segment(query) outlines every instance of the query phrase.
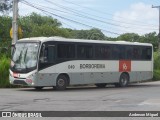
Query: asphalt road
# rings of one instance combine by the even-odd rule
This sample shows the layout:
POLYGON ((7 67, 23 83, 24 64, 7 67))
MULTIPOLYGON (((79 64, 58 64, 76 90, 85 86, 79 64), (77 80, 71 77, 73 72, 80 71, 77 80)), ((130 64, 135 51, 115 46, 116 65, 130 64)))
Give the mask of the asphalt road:
POLYGON ((32 88, 24 88, 4 89, 0 89, 0 111, 55 111, 145 111, 159 111, 160 109, 160 82, 149 82, 147 83, 139 83, 133 84, 128 87, 124 88, 116 88, 113 86, 109 86, 105 88, 100 89, 95 87, 96 86, 89 86, 71 87, 64 91, 58 91, 54 90, 51 88, 46 88, 40 91, 37 91, 32 88))

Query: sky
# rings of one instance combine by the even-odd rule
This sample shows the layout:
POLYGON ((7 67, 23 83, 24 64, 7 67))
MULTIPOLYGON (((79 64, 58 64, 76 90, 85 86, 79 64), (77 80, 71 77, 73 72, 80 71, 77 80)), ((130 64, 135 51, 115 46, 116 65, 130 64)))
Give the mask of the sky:
POLYGON ((152 8, 152 4, 156 6, 160 5, 160 0, 20 0, 19 5, 19 15, 22 16, 28 15, 33 12, 36 12, 42 15, 52 16, 53 18, 57 19, 62 23, 62 27, 81 30, 82 29, 86 29, 97 28, 101 30, 106 36, 111 37, 116 37, 120 35, 120 34, 129 33, 136 33, 140 35, 143 35, 154 31, 158 33, 159 25, 159 14, 158 8, 152 8), (28 4, 32 6, 25 5, 28 4), (24 2, 27 1, 28 3, 24 2))

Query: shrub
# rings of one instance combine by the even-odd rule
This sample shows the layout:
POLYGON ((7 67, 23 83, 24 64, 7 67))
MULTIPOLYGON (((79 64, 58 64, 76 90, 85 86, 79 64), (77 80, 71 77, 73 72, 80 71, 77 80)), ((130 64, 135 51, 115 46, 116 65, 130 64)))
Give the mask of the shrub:
POLYGON ((160 53, 156 52, 154 54, 154 71, 153 80, 160 80, 160 55, 157 55, 160 53))
POLYGON ((157 55, 160 53, 156 52, 154 54, 154 69, 156 70, 160 70, 160 55, 157 55))
POLYGON ((1 55, 3 56, 0 56, 0 88, 5 87, 9 87, 10 86, 9 81, 9 66, 10 62, 9 58, 5 55, 1 55))
POLYGON ((154 73, 153 80, 156 81, 160 80, 160 70, 154 70, 154 73))

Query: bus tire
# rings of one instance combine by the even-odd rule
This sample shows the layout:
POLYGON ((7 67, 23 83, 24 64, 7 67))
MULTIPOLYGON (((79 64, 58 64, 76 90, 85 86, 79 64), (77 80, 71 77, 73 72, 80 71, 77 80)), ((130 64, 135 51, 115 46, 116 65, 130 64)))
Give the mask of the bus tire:
POLYGON ((42 90, 44 88, 42 87, 33 87, 37 90, 42 90))
POLYGON ((115 86, 118 87, 127 87, 129 82, 129 75, 125 73, 122 73, 119 79, 119 83, 115 83, 115 86))
POLYGON ((58 76, 56 83, 56 87, 55 85, 56 90, 65 90, 68 82, 66 81, 68 81, 66 76, 65 75, 62 75, 58 76))
POLYGON ((107 84, 105 83, 102 83, 98 84, 94 84, 99 88, 105 88, 107 84))

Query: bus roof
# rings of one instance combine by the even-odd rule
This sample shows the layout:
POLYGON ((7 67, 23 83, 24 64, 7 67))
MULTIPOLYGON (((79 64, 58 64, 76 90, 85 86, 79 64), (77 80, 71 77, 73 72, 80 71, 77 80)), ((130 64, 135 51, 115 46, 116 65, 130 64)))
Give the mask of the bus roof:
POLYGON ((78 39, 66 38, 60 37, 54 36, 56 37, 38 37, 24 38, 17 41, 20 42, 26 42, 31 41, 29 42, 34 41, 41 41, 42 43, 44 42, 51 41, 55 41, 70 42, 78 42, 82 43, 80 42, 85 43, 94 43, 109 44, 115 44, 130 45, 141 45, 148 46, 152 46, 152 44, 148 43, 131 42, 123 41, 113 41, 99 40, 92 40, 82 39, 78 39))

